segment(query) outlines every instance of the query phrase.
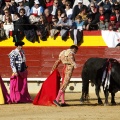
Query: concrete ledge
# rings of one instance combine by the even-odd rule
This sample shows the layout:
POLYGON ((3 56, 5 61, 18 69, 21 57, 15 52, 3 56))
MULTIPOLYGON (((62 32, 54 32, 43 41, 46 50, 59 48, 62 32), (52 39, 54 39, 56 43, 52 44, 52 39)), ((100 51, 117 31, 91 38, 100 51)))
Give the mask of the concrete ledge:
MULTIPOLYGON (((30 93, 36 93, 34 94, 38 93, 38 92, 41 88, 42 84, 46 79, 47 78, 28 78, 28 89, 30 93)), ((81 92, 82 88, 82 79, 80 78, 71 78, 69 85, 67 87, 66 91, 69 92, 81 92)), ((10 92, 10 88, 9 90, 10 86, 10 78, 2 78, 9 93, 10 92)))
MULTIPOLYGON (((28 82, 43 82, 48 78, 27 78, 28 82)), ((83 80, 80 78, 71 78, 70 82, 81 82, 83 80)), ((10 78, 2 78, 4 82, 9 82, 10 80, 10 78)))

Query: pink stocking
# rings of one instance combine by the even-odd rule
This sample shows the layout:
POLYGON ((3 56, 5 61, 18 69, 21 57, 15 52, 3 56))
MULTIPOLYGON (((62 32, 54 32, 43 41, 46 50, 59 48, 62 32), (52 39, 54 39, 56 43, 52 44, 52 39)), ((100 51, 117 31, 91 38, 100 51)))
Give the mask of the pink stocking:
POLYGON ((62 96, 61 94, 61 99, 62 101, 60 102, 65 103, 65 92, 63 92, 62 96))
POLYGON ((60 89, 56 98, 56 100, 58 103, 61 96, 63 93, 62 89, 61 91, 60 89))

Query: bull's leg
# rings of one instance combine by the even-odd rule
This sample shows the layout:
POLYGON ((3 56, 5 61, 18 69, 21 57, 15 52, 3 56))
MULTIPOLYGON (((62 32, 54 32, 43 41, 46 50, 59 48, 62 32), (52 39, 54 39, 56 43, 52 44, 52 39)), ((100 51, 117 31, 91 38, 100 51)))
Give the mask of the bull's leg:
POLYGON ((102 100, 101 99, 99 94, 100 90, 100 86, 96 86, 95 89, 98 100, 98 104, 103 104, 102 100))
POLYGON ((82 104, 85 100, 84 97, 84 93, 83 91, 80 99, 80 101, 82 104))
POLYGON ((89 91, 89 79, 87 83, 82 85, 82 94, 80 100, 80 102, 84 103, 82 102, 87 101, 88 101, 89 91))
POLYGON ((112 92, 111 95, 111 105, 116 105, 115 98, 115 93, 112 92))
POLYGON ((104 105, 108 105, 108 99, 109 93, 107 87, 104 91, 105 98, 105 102, 104 105))

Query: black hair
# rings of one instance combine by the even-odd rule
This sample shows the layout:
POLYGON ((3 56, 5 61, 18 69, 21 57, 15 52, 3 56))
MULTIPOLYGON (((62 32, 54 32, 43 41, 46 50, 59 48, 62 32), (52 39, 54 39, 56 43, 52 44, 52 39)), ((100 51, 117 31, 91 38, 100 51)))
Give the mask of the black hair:
POLYGON ((78 47, 76 45, 72 45, 71 47, 70 45, 70 49, 74 49, 78 50, 78 47))
POLYGON ((20 14, 19 13, 15 13, 13 14, 20 18, 20 14))
POLYGON ((22 10, 23 11, 25 15, 25 10, 26 9, 22 8, 19 10, 19 14, 22 10))

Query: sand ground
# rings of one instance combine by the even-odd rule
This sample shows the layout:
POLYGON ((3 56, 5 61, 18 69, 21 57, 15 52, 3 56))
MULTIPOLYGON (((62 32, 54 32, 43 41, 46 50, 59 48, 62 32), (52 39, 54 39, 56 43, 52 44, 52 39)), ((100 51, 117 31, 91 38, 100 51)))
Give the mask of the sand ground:
MULTIPOLYGON (((82 104, 81 105, 79 99, 81 95, 81 93, 66 93, 66 102, 70 105, 66 107, 47 106, 36 106, 31 103, 27 104, 12 104, 0 105, 0 120, 120 120, 120 93, 117 93, 116 95, 116 99, 117 105, 115 106, 103 106, 97 105, 97 101, 96 96, 94 93, 90 93, 90 103, 82 104)), ((102 100, 104 101, 104 97, 101 93, 102 100)), ((36 96, 32 94, 31 95, 33 99, 36 96)), ((110 99, 109 100, 110 102, 110 99)))

